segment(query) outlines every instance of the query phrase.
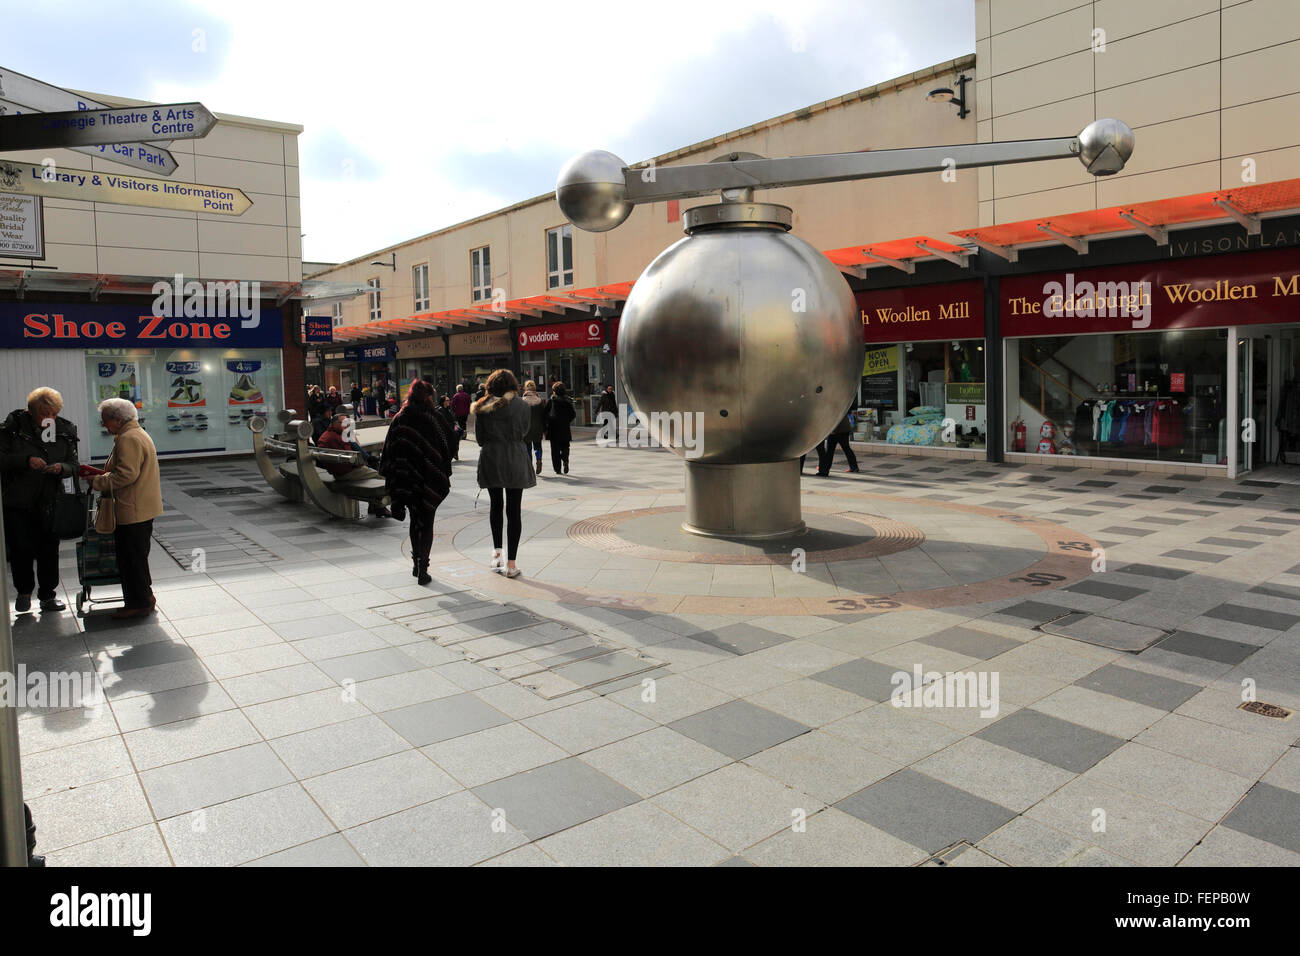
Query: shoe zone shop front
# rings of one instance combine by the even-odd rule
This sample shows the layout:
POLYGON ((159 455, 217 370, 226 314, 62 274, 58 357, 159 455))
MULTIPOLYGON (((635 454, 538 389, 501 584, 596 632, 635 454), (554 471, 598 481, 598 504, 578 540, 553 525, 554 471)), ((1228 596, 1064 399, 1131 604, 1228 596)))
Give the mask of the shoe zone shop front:
POLYGON ((153 304, 20 301, 0 302, 0 395, 5 412, 24 406, 26 393, 39 386, 53 387, 65 397, 62 416, 74 422, 81 438, 82 461, 103 460, 113 450, 112 436, 101 426, 97 405, 106 398, 121 397, 135 403, 141 423, 153 440, 161 456, 197 456, 250 450, 248 422, 254 415, 273 415, 284 406, 284 319, 281 308, 260 308, 253 317, 166 317, 152 314, 153 304))

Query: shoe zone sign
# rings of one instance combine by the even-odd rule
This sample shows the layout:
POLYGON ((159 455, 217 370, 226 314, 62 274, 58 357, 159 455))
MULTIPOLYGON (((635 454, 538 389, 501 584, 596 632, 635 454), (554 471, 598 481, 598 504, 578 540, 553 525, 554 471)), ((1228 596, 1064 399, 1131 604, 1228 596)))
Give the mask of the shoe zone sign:
POLYGON ((283 346, 282 316, 279 308, 260 308, 255 324, 239 315, 175 316, 155 314, 149 307, 95 303, 41 303, 19 301, 0 303, 0 348, 10 349, 19 348, 131 349, 136 348, 279 348, 283 346))

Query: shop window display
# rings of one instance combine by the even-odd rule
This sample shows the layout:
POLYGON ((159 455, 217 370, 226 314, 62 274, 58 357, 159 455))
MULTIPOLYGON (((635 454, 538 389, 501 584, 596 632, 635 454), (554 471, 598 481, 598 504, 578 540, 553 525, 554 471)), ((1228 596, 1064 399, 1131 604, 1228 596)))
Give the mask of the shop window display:
MULTIPOLYGON (((86 370, 92 422, 99 421, 94 408, 106 398, 123 397, 137 405, 140 422, 153 439, 160 455, 248 450, 251 446, 247 424, 254 415, 272 415, 283 406, 280 351, 272 350, 111 350, 86 352, 86 370)), ((97 426, 88 437, 90 457, 98 460, 107 457, 113 446, 111 434, 97 426)))
POLYGON ((983 339, 971 339, 867 346, 855 430, 858 439, 896 444, 960 447, 984 447, 986 434, 985 358, 983 339))
POLYGON ((1222 464, 1226 461, 1225 396, 1226 338, 1221 331, 1191 329, 1166 332, 1088 335, 1018 339, 1007 342, 1010 437, 1009 450, 1041 454, 1222 464))

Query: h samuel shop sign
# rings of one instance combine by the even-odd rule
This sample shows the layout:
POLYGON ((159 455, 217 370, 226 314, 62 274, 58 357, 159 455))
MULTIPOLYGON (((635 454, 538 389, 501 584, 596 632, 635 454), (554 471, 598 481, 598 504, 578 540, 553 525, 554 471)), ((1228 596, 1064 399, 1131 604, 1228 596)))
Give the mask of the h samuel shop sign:
POLYGON ((603 326, 601 322, 575 322, 556 325, 521 328, 518 332, 519 350, 524 351, 593 347, 599 347, 603 342, 603 326))
POLYGON ((91 303, 37 303, 21 302, 0 302, 0 348, 67 348, 90 349, 119 348, 280 348, 283 344, 281 309, 260 309, 259 322, 247 328, 239 318, 168 317, 148 313, 148 307, 91 303))

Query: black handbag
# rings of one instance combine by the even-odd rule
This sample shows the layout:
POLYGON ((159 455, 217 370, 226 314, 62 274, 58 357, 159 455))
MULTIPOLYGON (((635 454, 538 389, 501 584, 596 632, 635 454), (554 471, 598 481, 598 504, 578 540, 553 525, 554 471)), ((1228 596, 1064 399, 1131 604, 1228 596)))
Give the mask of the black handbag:
POLYGON ((74 491, 70 493, 64 491, 61 486, 59 493, 54 498, 47 512, 47 531, 61 540, 81 539, 85 532, 89 501, 89 493, 81 490, 79 478, 74 472, 72 476, 74 491))

